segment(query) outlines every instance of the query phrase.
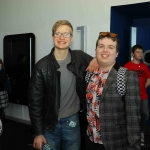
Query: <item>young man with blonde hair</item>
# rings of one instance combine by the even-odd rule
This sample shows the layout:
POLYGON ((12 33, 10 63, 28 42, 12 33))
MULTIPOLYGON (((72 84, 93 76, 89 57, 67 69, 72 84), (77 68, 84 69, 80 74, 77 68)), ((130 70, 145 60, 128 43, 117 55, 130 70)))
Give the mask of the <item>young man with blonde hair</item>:
POLYGON ((55 150, 80 150, 81 139, 80 134, 80 129, 78 113, 81 109, 86 109, 85 92, 85 71, 89 63, 93 58, 87 54, 80 50, 71 50, 69 47, 73 39, 73 28, 70 22, 66 20, 58 20, 54 25, 52 29, 52 37, 54 44, 54 46, 49 54, 37 62, 34 68, 32 76, 30 81, 28 98, 29 104, 29 112, 34 133, 35 137, 34 139, 33 146, 38 149, 41 149, 43 144, 47 143, 51 147, 55 150))

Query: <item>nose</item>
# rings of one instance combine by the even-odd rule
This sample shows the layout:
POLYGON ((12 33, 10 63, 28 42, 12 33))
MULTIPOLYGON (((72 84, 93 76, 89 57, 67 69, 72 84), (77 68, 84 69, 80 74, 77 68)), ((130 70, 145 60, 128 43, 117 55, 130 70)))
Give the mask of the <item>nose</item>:
POLYGON ((107 47, 104 47, 104 51, 107 52, 107 47))

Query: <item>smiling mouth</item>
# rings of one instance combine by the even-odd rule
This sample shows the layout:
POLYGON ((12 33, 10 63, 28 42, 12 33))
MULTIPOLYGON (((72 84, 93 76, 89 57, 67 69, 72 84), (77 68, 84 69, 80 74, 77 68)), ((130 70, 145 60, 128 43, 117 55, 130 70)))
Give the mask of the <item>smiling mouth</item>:
POLYGON ((58 44, 65 44, 67 43, 63 41, 59 41, 58 44))
POLYGON ((105 54, 100 55, 104 58, 106 58, 110 55, 105 54))

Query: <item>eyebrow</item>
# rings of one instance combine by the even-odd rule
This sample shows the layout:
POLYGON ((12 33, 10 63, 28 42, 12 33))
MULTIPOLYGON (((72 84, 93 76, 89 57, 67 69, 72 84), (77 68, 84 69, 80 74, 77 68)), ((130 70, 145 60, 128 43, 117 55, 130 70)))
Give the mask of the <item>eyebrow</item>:
MULTIPOLYGON (((116 47, 113 45, 107 45, 109 46, 116 47)), ((103 44, 98 44, 98 46, 101 45, 105 45, 103 44)))
POLYGON ((109 46, 116 47, 113 45, 107 45, 109 46))

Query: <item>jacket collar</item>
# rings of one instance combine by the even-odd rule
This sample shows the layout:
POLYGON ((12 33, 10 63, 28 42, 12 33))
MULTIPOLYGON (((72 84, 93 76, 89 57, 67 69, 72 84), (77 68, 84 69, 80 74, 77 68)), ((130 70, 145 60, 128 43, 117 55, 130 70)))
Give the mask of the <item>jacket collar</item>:
POLYGON ((116 62, 110 71, 110 72, 107 79, 105 86, 104 86, 102 94, 101 99, 102 100, 108 88, 114 79, 116 80, 117 79, 113 77, 117 77, 116 71, 117 73, 118 69, 119 71, 120 65, 116 62))
MULTIPOLYGON (((54 51, 55 47, 54 46, 51 50, 50 54, 48 55, 50 63, 51 62, 53 66, 54 67, 57 69, 60 68, 60 67, 54 55, 54 51)), ((71 55, 71 63, 73 63, 74 62, 73 57, 73 52, 69 47, 69 51, 71 55)))
POLYGON ((120 65, 116 62, 113 67, 116 71, 118 71, 120 67, 120 65))

